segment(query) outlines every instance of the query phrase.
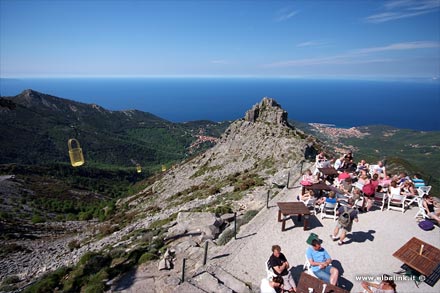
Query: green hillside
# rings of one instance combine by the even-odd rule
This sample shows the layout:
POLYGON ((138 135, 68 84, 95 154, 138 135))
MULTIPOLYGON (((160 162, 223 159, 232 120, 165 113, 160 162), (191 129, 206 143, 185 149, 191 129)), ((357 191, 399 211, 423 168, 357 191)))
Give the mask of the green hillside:
POLYGON ((80 142, 87 164, 123 167, 130 167, 137 163, 146 168, 156 167, 160 165, 178 161, 188 156, 188 147, 196 140, 195 136, 202 130, 206 135, 222 133, 229 123, 216 123, 209 121, 196 121, 189 123, 172 123, 148 113, 135 110, 119 111, 110 111, 96 105, 86 104, 63 99, 40 93, 31 90, 27 90, 14 97, 3 98, 0 107, 0 142, 2 146, 2 154, 0 158, 0 164, 10 163, 29 164, 33 165, 37 164, 62 163, 69 162, 67 147, 68 138, 77 138, 80 142))

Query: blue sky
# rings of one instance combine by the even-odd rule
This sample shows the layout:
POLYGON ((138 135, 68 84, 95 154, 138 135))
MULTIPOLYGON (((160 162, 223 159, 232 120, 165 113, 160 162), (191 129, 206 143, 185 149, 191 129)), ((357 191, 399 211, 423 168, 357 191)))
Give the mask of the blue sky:
POLYGON ((342 1, 130 1, 50 1, 0 0, 0 77, 126 76, 280 76, 342 78, 440 78, 440 0, 342 1))

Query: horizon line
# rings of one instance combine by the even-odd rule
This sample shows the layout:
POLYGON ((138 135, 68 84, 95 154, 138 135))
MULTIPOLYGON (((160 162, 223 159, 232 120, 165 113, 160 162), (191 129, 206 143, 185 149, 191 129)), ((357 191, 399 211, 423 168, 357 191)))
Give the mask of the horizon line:
POLYGON ((418 81, 424 80, 425 81, 440 81, 440 76, 393 76, 387 75, 383 76, 377 75, 359 75, 355 76, 351 75, 339 75, 335 76, 323 75, 67 75, 25 76, 0 76, 0 79, 101 79, 107 78, 111 79, 115 78, 120 79, 141 78, 162 79, 172 78, 181 79, 193 78, 208 79, 230 79, 234 78, 241 79, 251 78, 260 79, 292 79, 315 80, 354 80, 377 81, 390 81, 395 80, 418 81))

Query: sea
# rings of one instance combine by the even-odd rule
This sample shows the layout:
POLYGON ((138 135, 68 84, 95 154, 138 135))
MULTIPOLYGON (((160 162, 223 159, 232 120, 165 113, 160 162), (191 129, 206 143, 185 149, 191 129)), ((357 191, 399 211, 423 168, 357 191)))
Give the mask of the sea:
POLYGON ((392 81, 301 79, 289 78, 180 78, 145 77, 145 78, 0 78, 0 96, 14 96, 26 89, 32 89, 43 93, 81 102, 97 104, 109 110, 120 110, 135 109, 151 113, 174 122, 201 120, 224 121, 242 118, 247 110, 267 96, 275 99, 288 113, 289 119, 306 122, 333 124, 337 127, 349 128, 355 126, 378 125, 387 125, 399 128, 428 131, 440 131, 439 113, 440 109, 440 83, 436 81, 392 81))

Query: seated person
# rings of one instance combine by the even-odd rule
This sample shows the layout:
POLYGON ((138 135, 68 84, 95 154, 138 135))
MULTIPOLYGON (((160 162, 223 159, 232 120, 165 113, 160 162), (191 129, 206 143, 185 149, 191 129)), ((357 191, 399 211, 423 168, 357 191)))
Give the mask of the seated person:
POLYGON ((300 201, 305 202, 315 197, 315 194, 313 190, 307 190, 303 195, 299 195, 297 196, 297 200, 300 201))
POLYGON ((395 198, 400 199, 401 197, 402 192, 401 188, 397 186, 397 182, 395 181, 391 181, 391 183, 388 189, 388 194, 391 198, 391 199, 395 198))
POLYGON ((336 204, 337 203, 336 194, 334 191, 330 191, 327 197, 324 196, 320 198, 316 201, 316 204, 321 205, 325 203, 334 204, 336 204))
POLYGON ((343 156, 337 159, 336 160, 334 164, 334 169, 338 170, 336 171, 341 171, 341 173, 344 167, 345 159, 345 157, 343 156))
POLYGON ((362 171, 368 171, 369 166, 368 165, 365 160, 362 159, 358 164, 356 169, 356 173, 358 173, 358 174, 362 171))
MULTIPOLYGON (((353 201, 354 202, 359 199, 361 199, 362 195, 361 190, 355 187, 356 188, 353 188, 351 193, 347 198, 347 199, 351 198, 353 201)), ((364 203, 363 204, 364 206, 364 203)), ((363 209, 363 206, 362 207, 363 209)))
POLYGON ((413 182, 410 180, 408 180, 404 182, 402 186, 402 193, 408 197, 412 198, 419 195, 418 194, 418 193, 413 182))
MULTIPOLYGON (((367 212, 371 209, 373 205, 375 200, 377 200, 385 198, 385 199, 387 198, 387 194, 381 189, 383 188, 380 184, 376 189, 373 196, 368 196, 370 197, 365 196, 364 198, 366 202, 366 206, 364 211, 367 212)), ((365 205, 363 203, 363 209, 365 205)))
POLYGON ((387 174, 386 175, 386 170, 385 166, 384 166, 382 161, 378 161, 378 164, 374 166, 373 170, 373 174, 378 174, 379 177, 381 177, 385 178, 387 174))
POLYGON ((364 170, 363 173, 360 174, 358 178, 358 182, 363 185, 367 184, 369 181, 368 177, 365 172, 364 170))
POLYGON ((324 152, 320 152, 318 155, 317 157, 316 155, 316 161, 317 165, 319 165, 324 162, 328 160, 327 159, 324 152))
POLYGON ((437 225, 440 225, 440 205, 438 202, 434 201, 433 197, 430 195, 425 194, 423 197, 423 202, 422 204, 429 218, 434 220, 437 221, 437 225))
POLYGON ((351 175, 350 175, 348 170, 346 169, 344 169, 343 172, 338 175, 338 178, 340 182, 348 178, 351 178, 351 175))
POLYGON ((306 252, 307 259, 310 261, 311 269, 315 275, 317 277, 325 282, 329 283, 336 286, 338 280, 339 272, 336 268, 331 266, 332 259, 325 249, 321 247, 319 240, 313 239, 311 243, 311 247, 308 248, 306 252))
POLYGON ((263 293, 282 293, 283 291, 283 281, 282 277, 278 276, 276 276, 268 280, 267 278, 262 279, 260 287, 260 292, 263 293))
POLYGON ((423 179, 422 179, 420 174, 416 173, 416 175, 415 173, 412 180, 416 188, 420 187, 425 186, 425 183, 423 179))
POLYGON ((393 280, 391 280, 389 276, 384 275, 383 281, 379 284, 368 282, 362 281, 361 285, 365 290, 366 292, 371 293, 395 293, 396 291, 396 285, 393 280))
POLYGON ((398 179, 397 181, 399 185, 400 185, 407 181, 407 180, 411 180, 409 176, 406 174, 408 173, 402 172, 398 175, 398 179))
POLYGON ((289 270, 288 270, 290 266, 285 256, 281 253, 281 249, 279 245, 273 245, 272 250, 273 254, 270 257, 268 263, 273 270, 276 275, 282 277, 283 281, 283 290, 290 292, 296 292, 296 285, 291 274, 289 270))
POLYGON ((392 178, 391 180, 390 176, 387 175, 385 178, 380 178, 379 181, 379 185, 384 186, 382 187, 387 187, 391 184, 392 178))
POLYGON ((320 182, 319 181, 316 176, 313 175, 310 169, 307 169, 306 171, 305 169, 301 182, 307 182, 311 183, 309 185, 316 183, 320 182))

